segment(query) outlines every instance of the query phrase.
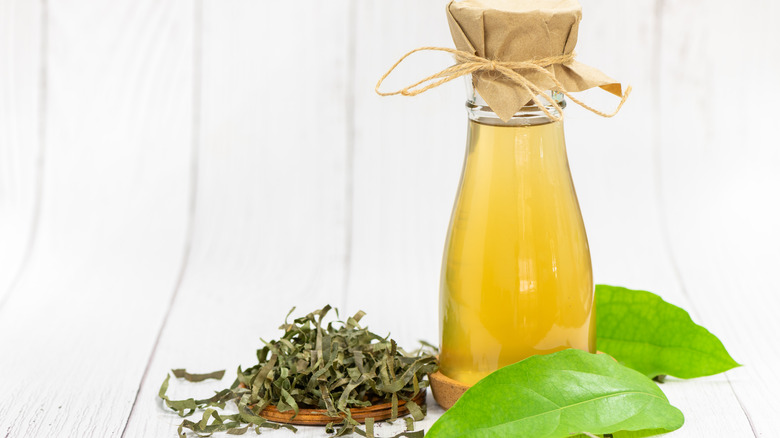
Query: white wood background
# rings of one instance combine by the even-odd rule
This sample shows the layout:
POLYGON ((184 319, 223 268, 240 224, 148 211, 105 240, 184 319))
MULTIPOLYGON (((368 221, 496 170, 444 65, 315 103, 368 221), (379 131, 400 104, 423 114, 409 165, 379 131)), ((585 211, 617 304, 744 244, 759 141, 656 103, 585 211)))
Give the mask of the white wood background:
MULTIPOLYGON (((259 336, 274 338, 280 317, 293 305, 305 312, 330 302, 348 312, 367 310, 369 325, 411 347, 418 339, 437 340, 437 292, 442 246, 462 162, 466 122, 463 87, 451 84, 413 99, 377 97, 372 90, 377 78, 401 53, 421 45, 451 45, 442 0, 356 0, 276 2, 260 0, 0 0, 0 437, 174 437, 178 416, 163 410, 155 394, 168 369, 178 367, 204 371, 252 363, 259 336)), ((780 305, 780 144, 776 132, 780 69, 778 3, 770 0, 736 2, 693 0, 585 0, 578 52, 581 60, 634 85, 635 92, 619 116, 607 121, 570 106, 566 119, 570 162, 588 230, 597 282, 650 290, 689 310, 694 318, 719 336, 743 367, 715 377, 665 383, 662 388, 688 419, 674 437, 773 437, 780 433, 779 321, 780 305)), ((422 56, 400 73, 394 84, 448 65, 448 57, 422 56)), ((221 383, 177 384, 171 395, 206 394, 221 383)), ((585 97, 606 106, 615 102, 595 91, 585 97)), ((303 429, 297 436, 325 436, 319 429, 303 429)), ((431 404, 428 425, 442 412, 431 404)))

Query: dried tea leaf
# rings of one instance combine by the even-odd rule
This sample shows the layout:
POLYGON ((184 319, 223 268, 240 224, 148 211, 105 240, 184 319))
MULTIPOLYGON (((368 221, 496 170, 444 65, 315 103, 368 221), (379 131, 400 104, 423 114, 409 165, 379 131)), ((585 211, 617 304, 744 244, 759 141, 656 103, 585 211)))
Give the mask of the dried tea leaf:
MULTIPOLYGON (((383 337, 359 325, 366 313, 360 311, 346 321, 324 322, 331 306, 325 307, 289 321, 294 309, 289 312, 280 328, 284 332, 279 340, 263 341, 264 346, 257 350, 258 363, 246 369, 238 367, 236 380, 230 387, 207 399, 170 400, 166 394, 170 376, 163 382, 159 395, 168 407, 185 417, 204 409, 202 419, 196 423, 185 419, 179 427, 180 436, 186 428, 199 435, 222 431, 236 430, 232 434, 245 433, 251 424, 259 434, 260 428, 295 428, 270 422, 259 415, 268 406, 274 406, 280 411, 294 411, 296 416, 301 408, 326 409, 329 416, 344 418, 337 430, 331 422, 325 430, 339 437, 353 432, 365 435, 351 415, 350 409, 388 403, 392 406, 392 420, 397 419, 400 400, 405 401, 413 420, 421 420, 425 414, 424 407, 413 402, 412 398, 429 385, 426 376, 436 371, 438 366, 433 349, 424 345, 410 354, 401 350, 389 336, 383 337), (229 416, 219 414, 215 408, 222 409, 229 400, 237 404, 239 413, 229 416)), ((192 374, 183 369, 173 370, 175 376, 192 381, 223 377, 224 371, 205 374, 192 374)), ((424 431, 413 431, 413 425, 406 424, 409 430, 396 437, 423 437, 424 431)))
POLYGON ((425 415, 421 407, 411 400, 408 400, 405 405, 408 409, 414 421, 420 421, 424 419, 425 415))
POLYGON ((247 426, 232 428, 227 430, 227 434, 234 435, 241 435, 245 434, 248 430, 250 426, 251 425, 245 425, 247 426))
POLYGON ((419 340, 418 342, 420 343, 422 347, 427 348, 435 352, 436 353, 440 352, 439 351, 438 347, 424 340, 419 340))
POLYGON ((186 435, 183 431, 185 428, 190 430, 197 435, 203 437, 210 436, 215 432, 227 431, 240 427, 237 415, 233 415, 221 416, 216 409, 209 408, 204 411, 201 420, 197 423, 189 420, 185 420, 179 425, 178 432, 180 437, 185 437, 186 435))
POLYGON ((191 398, 184 400, 171 400, 166 395, 169 384, 170 375, 167 375, 159 390, 158 395, 169 408, 178 412, 179 416, 184 417, 191 415, 195 412, 198 407, 197 402, 191 398))
POLYGON ((203 374, 195 374, 187 372, 186 369, 174 369, 171 370, 175 377, 179 378, 183 378, 190 382, 198 382, 203 381, 208 379, 212 379, 221 380, 225 374, 225 370, 221 370, 203 374))

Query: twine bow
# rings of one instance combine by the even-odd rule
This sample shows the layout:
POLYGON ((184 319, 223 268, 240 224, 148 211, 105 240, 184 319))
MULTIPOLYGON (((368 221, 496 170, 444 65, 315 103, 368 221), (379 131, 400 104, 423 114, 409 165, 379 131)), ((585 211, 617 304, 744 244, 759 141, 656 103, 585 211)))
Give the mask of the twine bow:
POLYGON ((563 112, 556 100, 544 93, 544 91, 521 73, 524 70, 536 71, 544 75, 556 85, 556 90, 563 94, 572 101, 585 109, 603 117, 611 117, 617 114, 627 99, 632 89, 629 85, 615 110, 609 114, 596 109, 575 98, 546 67, 558 64, 564 65, 574 60, 575 54, 573 53, 526 61, 495 61, 455 49, 440 47, 420 47, 405 54, 380 78, 375 88, 376 93, 382 96, 402 95, 407 96, 415 96, 443 84, 463 76, 477 72, 496 72, 526 90, 532 97, 532 101, 552 120, 559 121, 563 120, 563 112), (386 78, 409 56, 419 51, 437 51, 449 53, 455 56, 456 64, 427 77, 415 83, 395 91, 387 92, 380 91, 381 86, 386 78), (554 115, 541 100, 539 95, 545 100, 556 110, 558 115, 554 115))

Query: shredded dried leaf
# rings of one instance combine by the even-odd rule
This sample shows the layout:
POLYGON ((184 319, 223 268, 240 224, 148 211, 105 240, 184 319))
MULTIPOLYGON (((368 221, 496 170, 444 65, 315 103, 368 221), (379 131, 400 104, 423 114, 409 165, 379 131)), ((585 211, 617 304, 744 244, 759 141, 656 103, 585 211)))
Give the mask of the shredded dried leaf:
MULTIPOLYGON (((170 375, 165 378, 158 395, 168 407, 184 418, 201 411, 201 421, 183 420, 178 429, 179 437, 186 437, 185 428, 198 436, 208 436, 221 430, 236 435, 245 434, 252 425, 259 435, 261 428, 285 428, 295 431, 293 426, 271 422, 259 415, 267 406, 275 406, 280 412, 293 411, 297 416, 300 409, 325 409, 329 416, 344 418, 337 429, 332 422, 325 427, 327 432, 339 437, 354 432, 363 436, 374 437, 374 419, 366 420, 366 430, 360 429, 350 409, 391 402, 392 410, 391 421, 397 419, 400 400, 404 400, 412 418, 406 418, 407 430, 392 438, 420 438, 425 431, 414 431, 413 421, 418 421, 425 417, 425 405, 417 405, 411 399, 428 386, 426 376, 436 371, 435 347, 421 341, 422 347, 414 352, 405 352, 388 336, 382 337, 359 325, 366 312, 360 311, 345 321, 323 322, 331 307, 327 306, 288 322, 294 308, 288 314, 280 328, 284 333, 280 339, 267 342, 257 353, 258 363, 244 370, 238 366, 236 379, 230 388, 218 392, 209 399, 172 400, 166 396, 170 375), (229 400, 238 406, 238 413, 229 415, 219 412, 229 400)), ((195 382, 223 378, 224 370, 203 374, 192 374, 183 369, 173 370, 176 377, 195 382)))
POLYGON ((208 379, 212 379, 221 380, 225 374, 225 370, 221 370, 203 374, 195 374, 187 372, 186 369, 174 369, 171 370, 175 377, 179 378, 183 378, 190 382, 198 382, 203 381, 208 379))

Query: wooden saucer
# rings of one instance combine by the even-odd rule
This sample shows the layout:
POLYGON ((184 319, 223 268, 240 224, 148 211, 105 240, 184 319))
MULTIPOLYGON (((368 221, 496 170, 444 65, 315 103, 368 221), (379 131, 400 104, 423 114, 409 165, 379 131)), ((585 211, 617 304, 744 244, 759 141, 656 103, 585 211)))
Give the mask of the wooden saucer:
MULTIPOLYGON (((281 412, 274 406, 268 406, 258 415, 272 422, 300 425, 318 425, 323 426, 333 422, 337 424, 343 422, 344 416, 334 417, 328 416, 326 409, 299 409, 298 415, 293 418, 295 414, 293 410, 281 412)), ((372 418, 376 421, 381 421, 391 418, 392 414, 392 403, 385 403, 362 408, 350 408, 352 418, 360 423, 364 423, 366 418, 372 418)), ((417 404, 421 406, 425 403, 426 391, 424 389, 411 399, 417 404)), ((404 400, 398 400, 398 417, 406 415, 409 411, 404 400)))
POLYGON ((458 399, 470 388, 470 386, 450 378, 438 371, 429 375, 430 384, 433 395, 434 398, 439 405, 446 410, 453 406, 458 399))

